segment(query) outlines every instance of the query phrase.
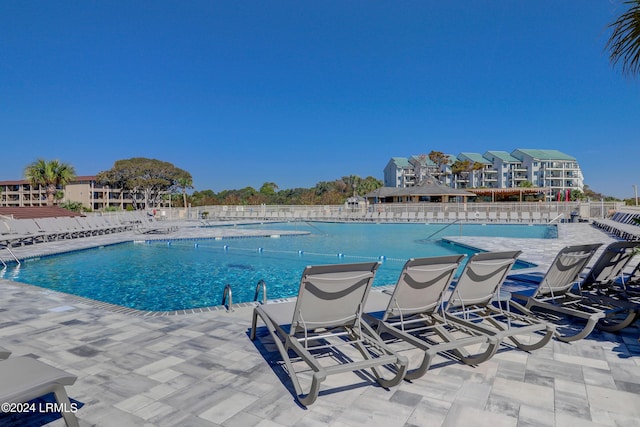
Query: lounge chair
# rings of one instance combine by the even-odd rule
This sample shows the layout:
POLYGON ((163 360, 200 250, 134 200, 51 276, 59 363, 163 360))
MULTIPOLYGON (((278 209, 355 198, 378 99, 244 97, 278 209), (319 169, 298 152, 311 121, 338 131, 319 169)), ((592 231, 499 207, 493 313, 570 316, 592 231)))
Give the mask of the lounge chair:
POLYGON ((640 263, 638 263, 629 274, 623 272, 618 279, 609 285, 609 289, 618 297, 638 303, 640 303, 640 263))
POLYGON ((523 284, 528 283, 535 286, 532 293, 516 292, 512 293, 512 306, 521 311, 559 324, 564 316, 587 322, 584 326, 579 326, 573 321, 565 322, 562 329, 556 328, 556 338, 565 342, 579 340, 589 335, 600 321, 603 327, 610 326, 615 329, 620 329, 633 320, 636 314, 621 305, 615 306, 599 301, 595 301, 579 294, 572 292, 572 288, 581 282, 580 275, 583 271, 601 244, 594 244, 570 246, 560 250, 550 267, 544 275, 534 274, 524 274, 509 276, 509 284, 523 284), (618 326, 608 325, 609 319, 618 326), (621 314, 624 320, 617 320, 621 314))
POLYGON ((640 300, 635 293, 632 286, 624 285, 624 269, 636 254, 636 248, 640 247, 640 242, 618 241, 608 245, 580 284, 580 294, 584 297, 599 303, 623 308, 622 315, 602 319, 598 325, 599 329, 610 332, 615 332, 633 323, 632 312, 640 313, 640 300))
POLYGON ((44 242, 50 240, 50 234, 42 231, 34 221, 33 219, 10 219, 5 221, 6 227, 8 227, 8 231, 1 230, 5 235, 10 247, 13 243, 17 243, 21 245, 28 244, 32 244, 44 242))
POLYGON ((635 248, 640 247, 640 242, 618 241, 608 245, 600 256, 589 270, 581 283, 581 289, 585 291, 590 289, 599 290, 604 290, 618 279, 622 278, 624 268, 631 260, 635 254, 635 248))
POLYGON ((298 296, 295 302, 260 305, 254 309, 250 337, 253 341, 256 337, 258 316, 264 322, 276 345, 294 387, 297 399, 305 407, 317 400, 321 383, 330 375, 353 371, 363 371, 370 368, 379 384, 385 388, 397 385, 404 376, 408 362, 406 358, 391 351, 369 325, 362 320, 362 313, 379 263, 368 263, 307 266, 302 275, 298 296), (306 372, 313 371, 308 393, 304 391, 300 381, 302 372, 294 370, 294 362, 304 363, 306 372), (393 367, 392 379, 384 379, 379 366, 393 367), (295 361, 289 356, 290 349, 298 356, 295 361))
POLYGON ((143 214, 139 216, 140 222, 138 226, 133 230, 137 233, 144 234, 168 234, 175 231, 179 228, 174 225, 159 224, 159 221, 153 218, 143 214))
POLYGON ((389 345, 398 340, 407 343, 423 352, 420 363, 417 367, 408 369, 405 379, 411 380, 424 376, 437 353, 448 351, 462 347, 487 342, 489 338, 483 334, 457 339, 448 329, 448 325, 433 316, 439 310, 444 292, 450 284, 465 255, 451 255, 438 257, 411 259, 407 261, 392 292, 379 294, 380 298, 369 298, 364 319, 370 323, 389 345))
POLYGON ((60 407, 62 415, 68 427, 77 427, 79 424, 64 387, 75 383, 77 377, 32 358, 24 357, 9 358, 0 362, 0 402, 7 403, 23 403, 43 396, 50 393, 54 394, 56 400, 60 407))
POLYGON ((480 363, 492 357, 505 339, 509 339, 521 350, 530 351, 543 347, 553 338, 555 330, 554 326, 526 314, 511 311, 510 295, 499 290, 521 251, 505 251, 503 252, 490 252, 474 254, 468 261, 463 271, 458 279, 442 312, 442 321, 454 323, 464 330, 475 331, 493 338, 483 352, 473 356, 468 355, 463 349, 459 351, 464 362, 470 364, 480 363), (528 338, 527 343, 521 340, 526 334, 528 338))

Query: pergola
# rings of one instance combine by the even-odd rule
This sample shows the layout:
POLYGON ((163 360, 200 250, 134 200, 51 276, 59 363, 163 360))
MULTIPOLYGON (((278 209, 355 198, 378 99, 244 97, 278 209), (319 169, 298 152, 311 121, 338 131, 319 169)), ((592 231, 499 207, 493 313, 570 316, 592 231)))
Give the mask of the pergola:
POLYGON ((518 200, 522 202, 525 195, 547 194, 550 190, 549 188, 535 187, 516 187, 512 188, 472 188, 467 190, 478 196, 491 196, 491 201, 494 202, 497 200, 512 196, 518 196, 518 200))

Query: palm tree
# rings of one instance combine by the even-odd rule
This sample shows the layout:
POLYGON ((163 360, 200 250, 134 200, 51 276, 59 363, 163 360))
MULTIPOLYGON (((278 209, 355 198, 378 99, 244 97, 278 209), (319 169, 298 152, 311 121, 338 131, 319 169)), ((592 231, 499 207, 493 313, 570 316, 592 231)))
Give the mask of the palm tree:
POLYGON ((627 0, 624 3, 629 5, 629 9, 624 13, 615 21, 608 26, 614 29, 605 47, 610 51, 609 59, 614 66, 621 62, 623 75, 632 76, 640 74, 640 0, 627 0))
POLYGON ((193 188, 193 184, 191 175, 189 174, 184 174, 184 175, 178 178, 177 181, 178 184, 181 189, 183 198, 183 207, 186 208, 187 206, 187 196, 186 191, 189 187, 189 189, 193 188))
POLYGON ((50 206, 54 204, 55 197, 58 187, 63 187, 75 178, 75 169, 70 165, 56 160, 48 161, 39 159, 25 168, 25 178, 34 186, 40 186, 45 187, 47 198, 47 205, 50 206))

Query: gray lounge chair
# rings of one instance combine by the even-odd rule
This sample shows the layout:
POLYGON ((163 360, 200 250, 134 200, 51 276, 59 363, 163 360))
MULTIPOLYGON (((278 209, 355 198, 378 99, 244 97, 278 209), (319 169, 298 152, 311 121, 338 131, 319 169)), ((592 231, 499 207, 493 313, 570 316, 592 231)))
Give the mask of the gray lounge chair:
POLYGON ((572 292, 572 288, 581 282, 580 275, 583 271, 601 244, 580 245, 565 247, 560 251, 547 271, 543 276, 532 274, 526 274, 509 276, 508 280, 513 283, 529 283, 535 286, 532 293, 514 292, 512 296, 514 300, 510 302, 516 309, 561 324, 565 315, 575 320, 563 323, 562 329, 556 328, 556 338, 562 341, 567 342, 581 339, 589 335, 600 321, 604 327, 608 327, 607 319, 619 319, 621 315, 623 320, 612 320, 617 325, 613 329, 620 329, 634 320, 636 314, 627 307, 620 305, 616 306, 591 299, 579 294, 572 292), (587 322, 584 326, 578 326, 575 319, 587 322), (524 307, 520 302, 524 302, 524 307))
POLYGON ((445 290, 448 288, 465 255, 452 255, 439 257, 411 259, 407 261, 392 292, 379 294, 380 298, 370 297, 364 317, 390 346, 395 341, 405 342, 424 352, 417 368, 409 369, 404 378, 410 380, 424 376, 437 353, 444 352, 466 346, 488 342, 488 337, 483 334, 457 339, 449 330, 448 325, 433 316, 439 310, 445 290))
POLYGON ((624 283, 624 269, 635 255, 636 248, 640 246, 640 242, 618 241, 608 245, 580 283, 580 295, 594 302, 609 306, 622 308, 616 316, 606 317, 600 320, 597 328, 609 332, 615 332, 628 326, 635 321, 633 313, 640 314, 640 301, 630 292, 625 288, 621 289, 616 283, 624 283))
POLYGON ((177 226, 168 224, 162 224, 157 220, 143 214, 139 216, 140 222, 138 227, 133 230, 136 232, 142 234, 168 234, 174 232, 179 228, 177 226))
POLYGON ((505 339, 509 339, 521 350, 530 351, 543 347, 554 337, 555 326, 528 315, 511 311, 510 294, 501 293, 500 287, 509 273, 521 251, 505 251, 503 252, 490 252, 474 254, 469 260, 457 281, 443 310, 442 321, 447 321, 455 324, 463 330, 475 331, 493 338, 484 351, 472 357, 461 349, 457 350, 465 363, 476 364, 487 360, 494 355, 505 339), (524 336, 528 337, 527 343, 521 340, 524 336))
POLYGON ((407 365, 407 359, 391 351, 368 324, 362 320, 362 313, 379 263, 368 263, 307 266, 302 275, 298 296, 296 302, 267 304, 254 308, 250 338, 255 340, 258 316, 264 322, 278 350, 293 384, 298 401, 305 406, 312 404, 318 397, 321 382, 329 375, 371 369, 378 383, 385 388, 396 385, 403 379, 407 365), (294 369, 294 363, 304 365, 305 371, 312 370, 311 383, 306 393, 300 382, 300 372, 294 369), (384 379, 379 366, 393 367, 392 379, 384 379), (292 360, 290 349, 299 357, 292 360))
POLYGON ((61 408, 61 413, 68 427, 78 427, 78 422, 64 387, 75 383, 77 377, 32 358, 28 357, 16 357, 0 361, 0 402, 13 403, 23 403, 50 393, 53 393, 57 402, 61 408))
POLYGON ((609 293, 613 293, 618 298, 634 302, 640 304, 640 263, 638 263, 629 274, 622 273, 619 279, 609 284, 609 293))
POLYGON ((640 246, 640 242, 618 241, 608 245, 592 267, 588 271, 581 285, 582 290, 605 288, 610 284, 623 277, 623 270, 635 255, 635 249, 640 246))

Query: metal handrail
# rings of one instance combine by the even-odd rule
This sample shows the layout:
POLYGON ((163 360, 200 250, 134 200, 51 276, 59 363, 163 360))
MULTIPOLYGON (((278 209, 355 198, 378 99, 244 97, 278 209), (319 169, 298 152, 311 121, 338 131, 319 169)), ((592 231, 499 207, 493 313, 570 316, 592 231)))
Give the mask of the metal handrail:
POLYGON ((227 307, 227 312, 232 312, 234 311, 232 307, 233 304, 232 299, 232 291, 231 286, 228 284, 224 287, 223 296, 221 304, 222 305, 227 307), (227 296, 228 298, 228 304, 224 304, 227 302, 227 296))
POLYGON ((564 213, 562 213, 560 214, 554 218, 549 221, 549 223, 552 223, 557 220, 561 218, 564 218, 564 213))
POLYGON ((443 227, 439 229, 438 230, 427 237, 423 239, 418 240, 420 241, 428 241, 435 235, 446 229, 451 226, 461 221, 459 220, 461 219, 457 219, 447 224, 443 227))
POLYGON ((259 295, 260 289, 262 289, 262 304, 266 304, 267 298, 267 289, 266 282, 262 279, 260 280, 259 280, 256 286, 254 298, 254 301, 258 301, 258 297, 259 295))
MULTIPOLYGON (((8 246, 4 248, 11 254, 11 255, 16 262, 19 268, 21 265, 21 263, 14 253, 11 250, 8 246)), ((3 264, 5 269, 7 268, 7 264, 5 262, 2 258, 0 258, 0 262, 3 264)))

